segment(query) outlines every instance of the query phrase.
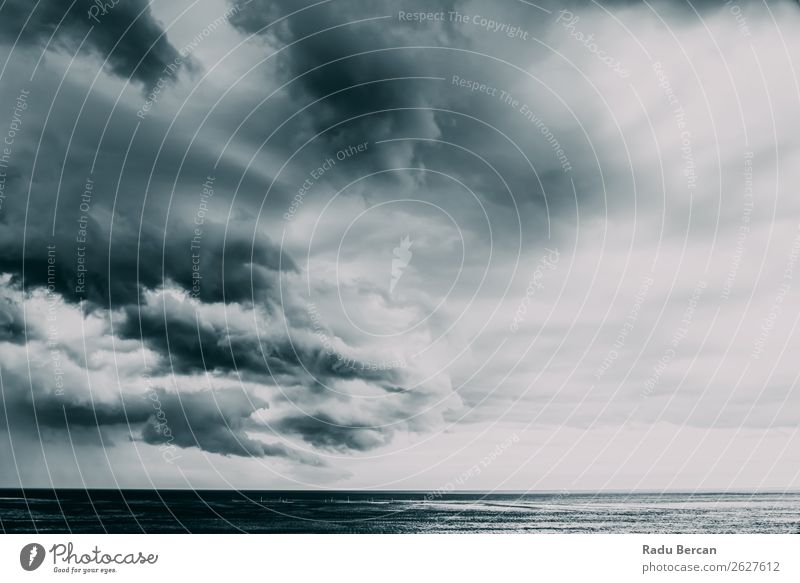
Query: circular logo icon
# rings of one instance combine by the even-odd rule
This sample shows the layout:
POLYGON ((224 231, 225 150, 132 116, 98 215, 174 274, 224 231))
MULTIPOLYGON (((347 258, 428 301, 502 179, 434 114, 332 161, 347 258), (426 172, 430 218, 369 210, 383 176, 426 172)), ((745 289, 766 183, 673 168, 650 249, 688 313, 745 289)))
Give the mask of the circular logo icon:
POLYGON ((23 547, 20 553, 20 563, 23 569, 27 571, 33 571, 40 567, 45 558, 45 550, 43 546, 37 543, 30 543, 23 547))

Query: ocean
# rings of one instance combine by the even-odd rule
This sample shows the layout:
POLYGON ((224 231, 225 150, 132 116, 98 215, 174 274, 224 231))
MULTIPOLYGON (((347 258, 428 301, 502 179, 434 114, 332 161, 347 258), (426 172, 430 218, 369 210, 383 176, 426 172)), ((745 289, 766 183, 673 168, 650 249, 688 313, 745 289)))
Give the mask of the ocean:
POLYGON ((622 493, 552 492, 530 493, 498 492, 375 492, 171 490, 5 490, 0 490, 0 530, 7 533, 571 533, 800 533, 800 493, 622 493))

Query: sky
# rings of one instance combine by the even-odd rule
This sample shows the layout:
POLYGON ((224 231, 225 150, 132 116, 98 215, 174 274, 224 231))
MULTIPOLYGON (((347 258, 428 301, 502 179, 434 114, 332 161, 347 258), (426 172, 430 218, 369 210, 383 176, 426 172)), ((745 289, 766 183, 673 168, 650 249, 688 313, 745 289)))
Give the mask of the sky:
POLYGON ((0 468, 0 487, 440 489, 489 490, 787 490, 800 488, 800 395, 796 363, 800 293, 800 137, 797 132, 800 7, 794 2, 609 2, 285 0, 124 0, 114 3, 5 0, 0 6, 0 468))

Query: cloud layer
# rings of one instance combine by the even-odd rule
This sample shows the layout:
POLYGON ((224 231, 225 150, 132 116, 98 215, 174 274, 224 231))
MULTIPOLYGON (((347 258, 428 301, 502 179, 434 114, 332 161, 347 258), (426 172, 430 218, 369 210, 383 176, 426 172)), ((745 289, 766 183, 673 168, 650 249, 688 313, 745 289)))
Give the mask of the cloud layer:
POLYGON ((391 2, 121 2, 103 11, 87 0, 72 4, 5 2, 0 9, 0 51, 6 58, 0 86, 0 187, 0 421, 8 446, 0 459, 9 483, 112 483, 188 485, 436 487, 513 435, 515 446, 481 478, 480 488, 665 487, 675 475, 688 487, 796 486, 789 453, 796 444, 795 285, 800 207, 786 189, 797 180, 798 139, 792 127, 798 99, 794 37, 787 32, 800 18, 794 3, 741 3, 740 13, 714 3, 543 3, 448 0, 404 6, 391 2), (654 468, 638 458, 665 460, 654 468))

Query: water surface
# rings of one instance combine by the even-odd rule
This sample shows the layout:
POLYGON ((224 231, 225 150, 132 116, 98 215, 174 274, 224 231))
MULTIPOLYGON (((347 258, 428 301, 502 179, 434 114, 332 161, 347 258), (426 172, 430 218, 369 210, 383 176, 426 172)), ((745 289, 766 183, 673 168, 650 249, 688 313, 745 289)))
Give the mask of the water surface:
POLYGON ((169 490, 0 490, 0 529, 4 532, 79 533, 221 533, 236 532, 273 533, 800 533, 800 493, 494 493, 368 492, 169 490))

